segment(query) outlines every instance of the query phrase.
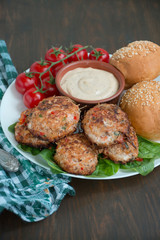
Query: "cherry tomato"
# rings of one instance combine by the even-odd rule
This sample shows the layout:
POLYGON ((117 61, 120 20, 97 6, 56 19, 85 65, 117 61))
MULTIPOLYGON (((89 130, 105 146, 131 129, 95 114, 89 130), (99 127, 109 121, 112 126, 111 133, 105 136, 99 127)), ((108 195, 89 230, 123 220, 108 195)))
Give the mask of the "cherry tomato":
POLYGON ((89 55, 89 59, 92 60, 96 60, 108 63, 109 61, 109 53, 105 50, 101 48, 96 48, 92 50, 89 55))
POLYGON ((55 78, 58 72, 63 66, 64 65, 60 65, 56 66, 55 68, 55 66, 52 68, 51 69, 52 76, 55 78))
POLYGON ((38 86, 38 82, 39 82, 38 78, 33 74, 29 73, 22 73, 18 75, 16 79, 15 84, 16 89, 19 93, 23 94, 29 89, 35 86, 35 85, 38 86))
POLYGON ((31 88, 25 92, 24 96, 23 94, 23 99, 24 105, 28 108, 33 108, 38 105, 39 102, 45 98, 45 97, 44 93, 39 92, 35 92, 38 90, 34 87, 31 88))
MULTIPOLYGON (((84 60, 88 59, 88 53, 86 49, 82 49, 84 50, 81 50, 72 56, 68 58, 68 62, 71 62, 80 60, 84 60)), ((68 54, 74 53, 76 51, 80 48, 84 47, 83 46, 78 44, 76 44, 72 46, 71 49, 72 50, 69 50, 68 54)))
POLYGON ((51 64, 43 60, 40 61, 37 61, 32 64, 30 68, 30 72, 36 72, 35 75, 38 79, 39 77, 39 75, 44 72, 46 71, 48 72, 44 73, 42 76, 42 79, 48 77, 50 75, 50 71, 48 71, 47 71, 48 70, 48 68, 49 68, 51 64))
POLYGON ((48 97, 56 95, 56 96, 60 95, 55 83, 54 78, 50 77, 48 77, 42 80, 43 87, 43 91, 47 91, 44 93, 45 97, 48 97))
MULTIPOLYGON (((57 47, 53 47, 47 51, 45 55, 45 60, 51 62, 56 62, 65 58, 66 57, 66 53, 62 50, 62 47, 58 48, 57 47)), ((66 59, 61 62, 56 64, 51 68, 53 69, 57 67, 58 65, 61 68, 62 67, 68 62, 67 59, 66 59)))

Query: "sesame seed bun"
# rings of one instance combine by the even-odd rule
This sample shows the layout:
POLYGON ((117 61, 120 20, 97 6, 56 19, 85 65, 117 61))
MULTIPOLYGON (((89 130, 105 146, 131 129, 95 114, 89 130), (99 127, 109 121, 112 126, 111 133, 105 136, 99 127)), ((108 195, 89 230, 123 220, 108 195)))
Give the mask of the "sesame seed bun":
POLYGON ((135 41, 120 49, 115 52, 112 56, 110 60, 110 64, 111 64, 121 71, 125 78, 125 89, 129 88, 135 84, 142 81, 151 80, 155 79, 156 77, 160 75, 160 47, 156 44, 149 41, 135 41))
POLYGON ((160 82, 156 81, 144 81, 136 84, 126 91, 122 98, 120 102, 120 106, 123 111, 127 113, 129 119, 137 134, 145 138, 152 140, 160 140, 160 82))

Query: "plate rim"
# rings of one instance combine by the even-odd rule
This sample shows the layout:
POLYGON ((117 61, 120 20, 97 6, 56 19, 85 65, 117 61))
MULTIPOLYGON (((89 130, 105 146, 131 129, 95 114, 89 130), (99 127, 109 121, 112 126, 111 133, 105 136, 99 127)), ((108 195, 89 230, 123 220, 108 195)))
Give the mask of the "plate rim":
MULTIPOLYGON (((48 170, 51 170, 50 166, 48 165, 44 159, 42 159, 40 155, 38 155, 34 156, 29 153, 23 151, 16 146, 16 140, 13 141, 13 137, 15 136, 10 137, 12 133, 10 133, 8 129, 9 125, 6 130, 4 120, 2 117, 6 102, 7 97, 14 87, 15 79, 6 90, 1 101, 0 108, 0 120, 2 129, 5 135, 5 136, 11 144, 22 156, 26 158, 30 161, 48 170), (43 162, 43 164, 37 162, 36 160, 37 156, 43 162)), ((113 175, 106 177, 94 177, 79 175, 67 173, 58 173, 69 177, 75 178, 89 180, 109 180, 125 178, 127 177, 131 177, 139 174, 139 173, 135 171, 131 171, 119 169, 117 173, 113 175), (125 172, 125 173, 122 172, 126 171, 125 172), (120 175, 120 176, 118 175, 119 173, 120 175)), ((155 164, 154 168, 160 165, 160 158, 155 160, 155 164)), ((19 102, 19 98, 22 98, 22 95, 15 90, 17 89, 14 89, 16 92, 18 100, 19 102)), ((22 102, 21 107, 22 107, 24 111, 26 108, 22 102)), ((19 116, 20 114, 22 112, 19 112, 19 116)), ((14 96, 15 98, 17 97, 15 96, 14 96)))

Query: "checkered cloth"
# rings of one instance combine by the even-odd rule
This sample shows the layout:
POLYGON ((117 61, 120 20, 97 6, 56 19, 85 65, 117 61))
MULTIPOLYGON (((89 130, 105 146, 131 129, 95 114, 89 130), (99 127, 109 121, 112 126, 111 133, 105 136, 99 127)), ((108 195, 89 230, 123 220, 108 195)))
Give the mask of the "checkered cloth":
MULTIPOLYGON (((33 222, 41 220, 45 218, 50 215, 58 209, 62 200, 66 194, 75 195, 74 189, 68 184, 71 179, 67 176, 52 174, 51 171, 42 168, 37 165, 32 163, 20 154, 17 150, 13 148, 9 141, 6 139, 0 124, 0 147, 14 155, 19 161, 21 166, 18 172, 14 173, 6 172, 0 166, 0 213, 4 208, 13 212, 18 215, 24 220, 29 222, 33 222)), ((9 85, 17 76, 17 72, 14 66, 8 53, 6 45, 4 41, 0 39, 0 100, 1 100, 5 91, 9 85)))

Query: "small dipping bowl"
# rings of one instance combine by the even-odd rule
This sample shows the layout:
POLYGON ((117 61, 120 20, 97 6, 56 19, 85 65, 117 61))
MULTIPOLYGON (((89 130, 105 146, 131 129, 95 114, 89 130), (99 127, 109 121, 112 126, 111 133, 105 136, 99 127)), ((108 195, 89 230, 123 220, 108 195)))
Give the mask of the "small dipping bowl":
POLYGON ((80 60, 82 61, 78 61, 70 63, 66 65, 58 71, 55 81, 57 87, 61 95, 66 96, 70 98, 82 106, 87 105, 95 105, 99 103, 111 103, 116 104, 118 101, 119 97, 124 89, 125 83, 125 79, 122 73, 113 66, 111 64, 99 61, 93 60, 80 60), (77 68, 89 68, 87 67, 91 67, 91 68, 103 70, 109 72, 113 74, 117 80, 119 84, 119 87, 117 92, 113 95, 107 98, 102 99, 98 100, 86 100, 77 98, 72 96, 64 91, 61 86, 61 81, 64 75, 69 71, 73 70, 77 68))

